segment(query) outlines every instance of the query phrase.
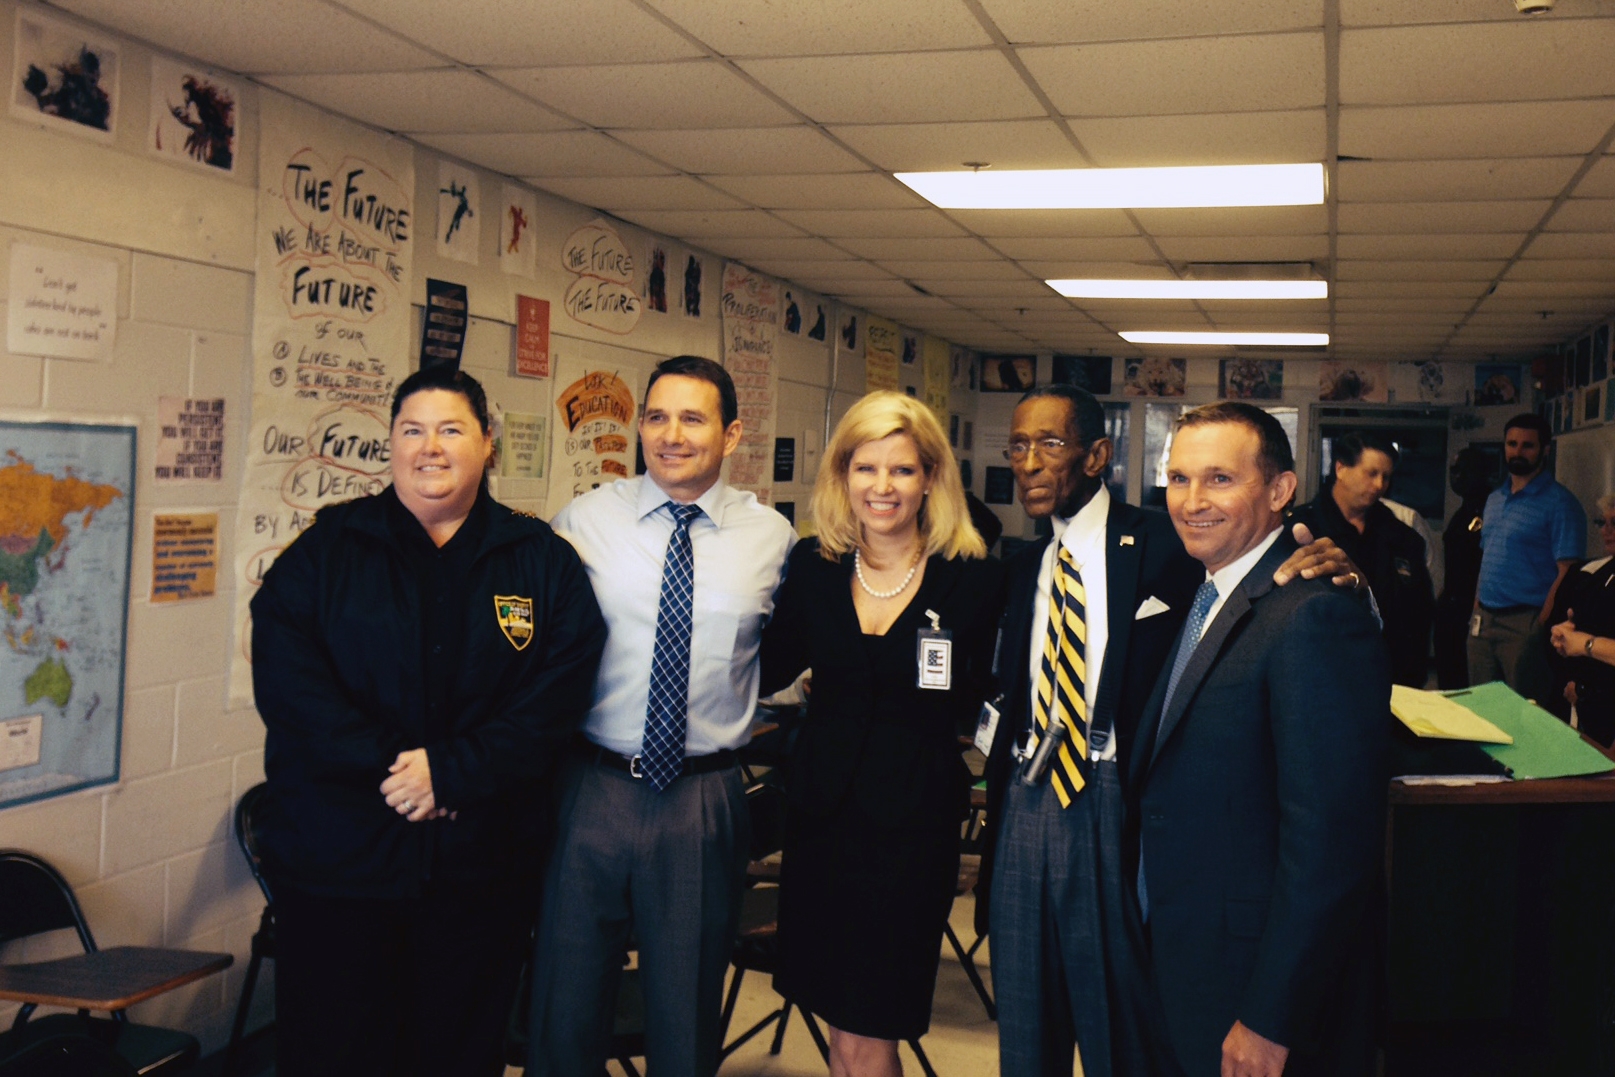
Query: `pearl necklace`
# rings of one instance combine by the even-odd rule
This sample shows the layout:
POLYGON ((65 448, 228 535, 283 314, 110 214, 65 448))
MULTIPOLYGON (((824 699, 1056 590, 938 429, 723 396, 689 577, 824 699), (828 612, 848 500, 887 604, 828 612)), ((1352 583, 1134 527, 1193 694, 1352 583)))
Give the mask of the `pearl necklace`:
POLYGON ((908 573, 897 587, 888 591, 876 591, 868 583, 863 573, 861 565, 861 552, 855 547, 855 574, 861 588, 870 596, 877 599, 888 599, 896 596, 905 591, 914 578, 921 560, 920 551, 917 551, 908 573))

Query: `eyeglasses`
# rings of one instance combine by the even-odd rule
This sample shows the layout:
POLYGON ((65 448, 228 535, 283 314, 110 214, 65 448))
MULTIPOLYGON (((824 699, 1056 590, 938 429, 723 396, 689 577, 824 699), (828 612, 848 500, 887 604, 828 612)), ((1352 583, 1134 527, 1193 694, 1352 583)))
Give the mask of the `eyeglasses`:
POLYGON ((1048 437, 1030 441, 1014 441, 1004 450, 1003 455, 1006 460, 1015 461, 1024 460, 1035 447, 1041 456, 1050 457, 1061 457, 1072 444, 1063 439, 1054 437, 1048 437))

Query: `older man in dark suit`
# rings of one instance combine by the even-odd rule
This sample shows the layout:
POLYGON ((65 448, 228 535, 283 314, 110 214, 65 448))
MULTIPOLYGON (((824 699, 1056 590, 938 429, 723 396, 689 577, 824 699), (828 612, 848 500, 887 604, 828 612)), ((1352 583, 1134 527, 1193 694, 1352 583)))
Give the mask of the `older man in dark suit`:
MULTIPOLYGON (((976 912, 978 931, 991 930, 1003 1077, 1070 1076, 1075 1044, 1087 1074, 1154 1074, 1164 1071, 1145 1032, 1151 998, 1142 969, 1131 869, 1121 860, 1124 801, 1120 779, 1143 710, 1205 571, 1188 556, 1166 516, 1112 499, 1104 485, 1111 454, 1102 405, 1085 390, 1057 383, 1031 391, 1015 408, 1008 451, 1024 508, 1032 518, 1050 520, 1054 540, 1036 543, 1007 561, 1009 594, 995 669, 1004 695, 988 758, 988 826, 976 912), (1071 728, 1064 747, 1045 768, 1034 763, 1035 748, 1053 721, 1071 728)), ((1298 552, 1281 574, 1333 575, 1354 587, 1359 579, 1338 549, 1326 541, 1298 552)))
POLYGON ((1287 438, 1275 419, 1249 404, 1225 402, 1196 409, 1180 419, 1168 465, 1168 508, 1177 533, 1206 571, 1177 647, 1151 699, 1130 760, 1130 786, 1139 797, 1138 889, 1166 1046, 1188 1076, 1273 1077, 1285 1074, 1370 1074, 1374 1069, 1372 912, 1383 845, 1390 681, 1386 656, 1374 618, 1362 604, 1315 580, 1275 589, 1271 574, 1294 549, 1280 524, 1297 482, 1287 438))

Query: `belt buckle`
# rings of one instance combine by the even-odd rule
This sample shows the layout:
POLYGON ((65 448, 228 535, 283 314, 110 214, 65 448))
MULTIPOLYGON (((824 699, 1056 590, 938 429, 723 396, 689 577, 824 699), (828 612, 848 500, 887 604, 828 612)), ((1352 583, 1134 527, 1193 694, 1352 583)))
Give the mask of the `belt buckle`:
POLYGON ((642 754, 636 754, 629 759, 629 764, 628 771, 631 777, 638 779, 643 779, 648 776, 640 769, 642 754))

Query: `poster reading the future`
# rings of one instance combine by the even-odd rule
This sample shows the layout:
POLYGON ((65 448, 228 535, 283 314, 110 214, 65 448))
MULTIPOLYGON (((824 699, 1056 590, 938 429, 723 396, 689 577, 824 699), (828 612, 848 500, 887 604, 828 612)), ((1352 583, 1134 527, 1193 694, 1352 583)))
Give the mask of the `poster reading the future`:
POLYGON ((290 108, 280 96, 266 92, 262 103, 251 428, 235 543, 236 640, 230 690, 232 705, 251 699, 249 602, 277 554, 311 523, 320 507, 381 491, 389 482, 388 419, 393 386, 405 375, 411 307, 408 291, 414 229, 412 152, 409 145, 342 121, 290 108))
POLYGON ((753 492, 761 503, 770 505, 774 436, 774 407, 778 386, 774 354, 779 320, 779 283, 738 263, 725 263, 722 286, 723 364, 735 381, 743 439, 729 460, 729 484, 753 492))

